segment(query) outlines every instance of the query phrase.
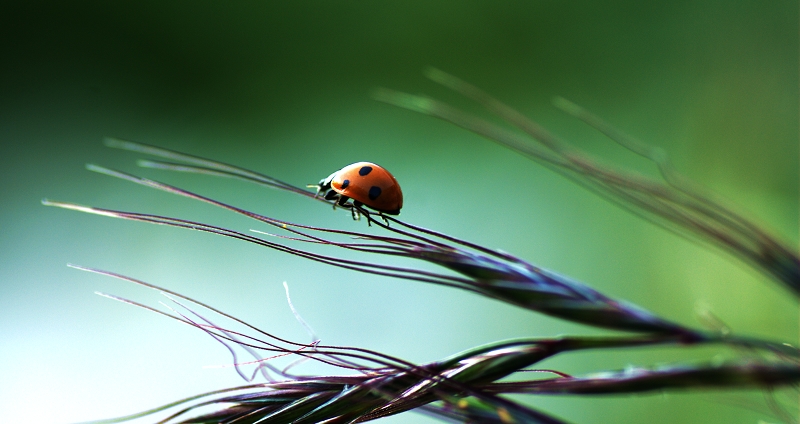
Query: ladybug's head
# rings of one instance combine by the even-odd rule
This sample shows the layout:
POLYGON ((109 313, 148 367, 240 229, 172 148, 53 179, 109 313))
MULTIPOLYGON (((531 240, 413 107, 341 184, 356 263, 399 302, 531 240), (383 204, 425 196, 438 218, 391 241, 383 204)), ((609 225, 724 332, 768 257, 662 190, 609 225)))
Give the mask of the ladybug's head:
POLYGON ((321 180, 320 181, 318 185, 320 191, 325 191, 330 189, 331 187, 331 183, 336 174, 337 173, 332 174, 326 178, 321 180))
POLYGON ((334 173, 324 179, 320 180, 316 186, 312 185, 307 186, 310 188, 317 188, 317 195, 324 193, 331 189, 331 183, 336 173, 334 173))

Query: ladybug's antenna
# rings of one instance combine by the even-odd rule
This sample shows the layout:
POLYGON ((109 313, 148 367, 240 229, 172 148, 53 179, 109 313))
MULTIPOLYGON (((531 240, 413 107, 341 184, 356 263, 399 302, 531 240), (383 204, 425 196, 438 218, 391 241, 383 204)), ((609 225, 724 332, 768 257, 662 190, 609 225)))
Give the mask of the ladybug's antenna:
POLYGON ((309 188, 316 188, 316 192, 314 198, 317 198, 319 195, 321 188, 322 187, 318 184, 307 184, 306 187, 309 188))

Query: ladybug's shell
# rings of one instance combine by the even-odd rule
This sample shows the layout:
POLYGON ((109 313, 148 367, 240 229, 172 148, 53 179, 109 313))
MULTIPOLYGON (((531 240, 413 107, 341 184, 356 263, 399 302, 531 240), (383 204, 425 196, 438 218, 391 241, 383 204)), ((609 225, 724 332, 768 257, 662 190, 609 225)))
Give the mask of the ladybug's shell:
POLYGON ((397 215, 402 207, 403 197, 401 189, 396 179, 386 170, 381 166, 368 162, 359 162, 347 166, 335 173, 330 183, 331 189, 340 194, 351 198, 373 209, 384 213, 397 215))

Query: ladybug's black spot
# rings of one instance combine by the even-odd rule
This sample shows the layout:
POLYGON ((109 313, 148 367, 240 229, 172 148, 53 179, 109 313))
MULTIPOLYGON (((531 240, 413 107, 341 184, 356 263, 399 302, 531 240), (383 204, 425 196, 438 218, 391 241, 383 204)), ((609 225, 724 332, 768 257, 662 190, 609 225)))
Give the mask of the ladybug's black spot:
POLYGON ((345 179, 342 183, 341 189, 345 189, 349 186, 350 182, 348 179, 345 179))
POLYGON ((372 170, 373 168, 370 166, 364 166, 360 168, 359 173, 360 176, 365 176, 369 174, 372 170))
POLYGON ((376 186, 372 186, 369 190, 368 197, 372 200, 374 200, 380 196, 381 192, 381 188, 376 186))

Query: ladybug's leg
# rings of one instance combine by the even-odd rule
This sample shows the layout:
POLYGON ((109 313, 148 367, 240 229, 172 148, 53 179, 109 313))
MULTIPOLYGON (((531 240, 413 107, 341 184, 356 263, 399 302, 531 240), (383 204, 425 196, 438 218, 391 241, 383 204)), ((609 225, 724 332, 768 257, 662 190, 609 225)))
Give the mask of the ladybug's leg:
POLYGON ((385 215, 381 212, 379 212, 379 215, 382 219, 386 225, 388 227, 390 224, 388 220, 385 215))
MULTIPOLYGON (((340 200, 340 197, 338 193, 332 190, 326 192, 324 196, 325 200, 336 200, 338 201, 333 203, 333 209, 335 210, 337 204, 340 200)), ((345 202, 347 198, 345 196, 345 202)))
POLYGON ((356 201, 355 200, 353 205, 355 209, 357 209, 359 213, 364 215, 367 218, 368 226, 371 226, 371 220, 372 220, 370 212, 363 208, 363 203, 356 201))
POLYGON ((316 199, 320 194, 322 190, 322 186, 318 184, 307 184, 306 187, 309 188, 315 188, 316 190, 316 192, 314 198, 316 199))
POLYGON ((353 205, 347 203, 350 198, 344 195, 338 194, 338 200, 334 203, 334 209, 337 205, 344 208, 350 208, 352 216, 354 220, 359 220, 360 216, 354 209, 353 205))
POLYGON ((353 219, 356 220, 360 220, 361 214, 367 215, 361 206, 364 204, 354 199, 352 205, 350 205, 351 209, 351 213, 353 214, 353 219))

